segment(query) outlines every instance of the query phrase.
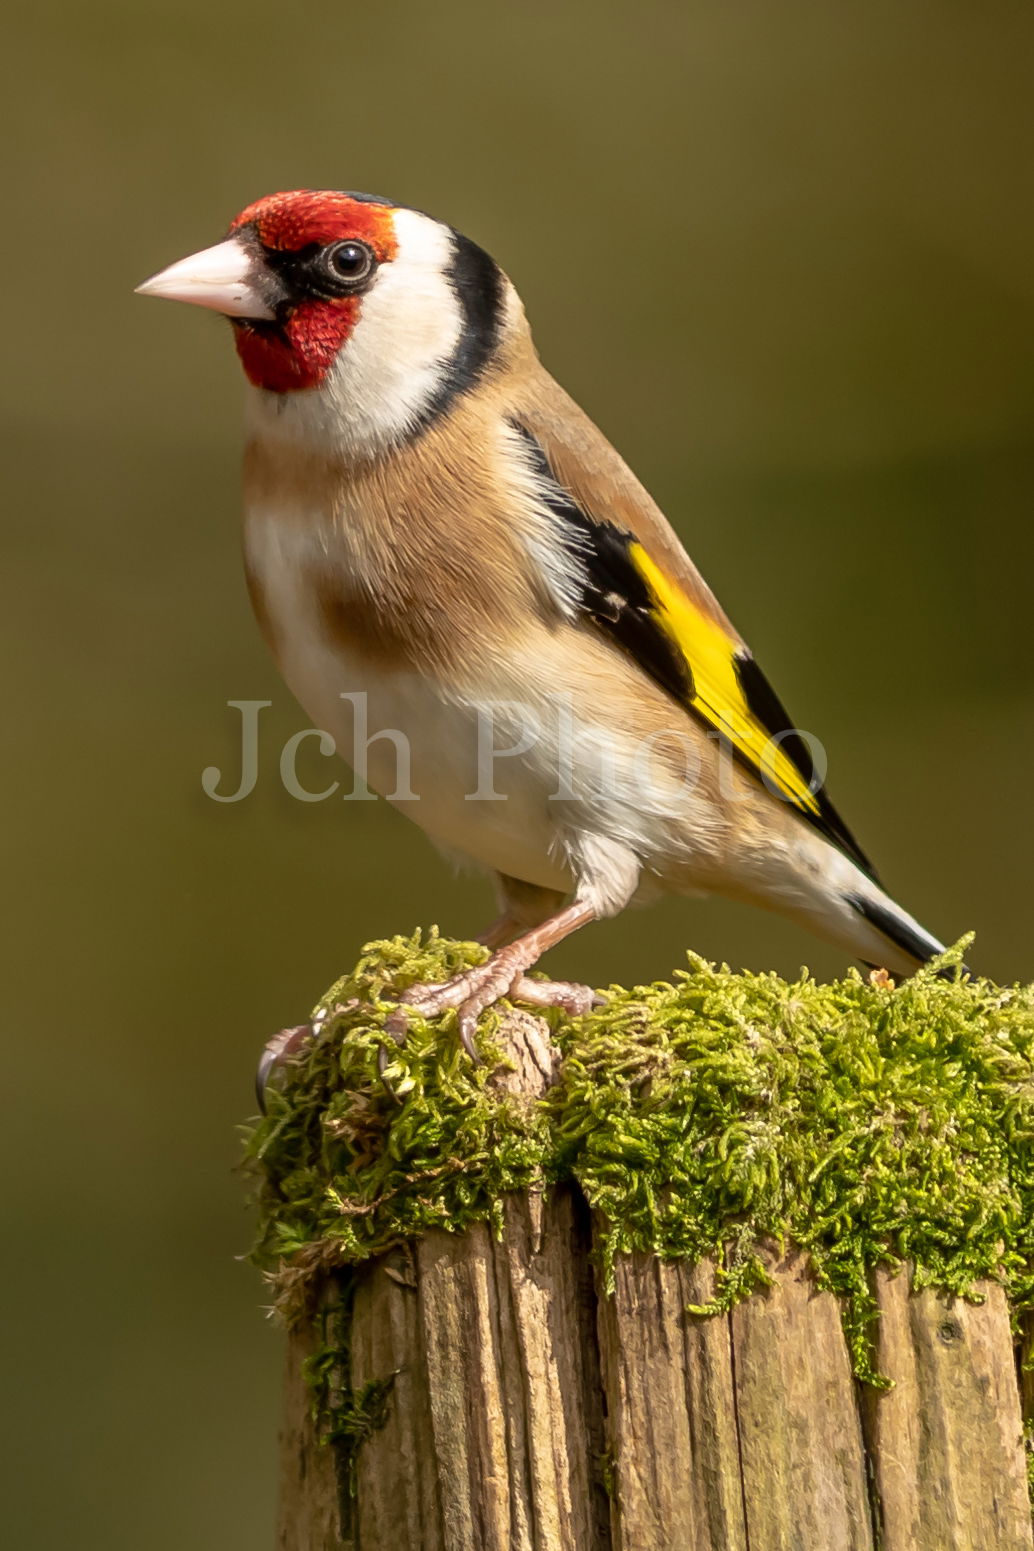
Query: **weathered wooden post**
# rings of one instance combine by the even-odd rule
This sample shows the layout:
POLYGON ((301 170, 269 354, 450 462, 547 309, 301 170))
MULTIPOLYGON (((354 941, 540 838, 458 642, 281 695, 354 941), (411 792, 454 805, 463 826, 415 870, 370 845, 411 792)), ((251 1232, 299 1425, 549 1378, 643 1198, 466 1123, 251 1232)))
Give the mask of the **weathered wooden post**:
POLYGON ((818 1551, 1030 1551, 1032 1540, 1016 1350, 1009 1310, 1029 1303, 1034 1196, 1034 994, 925 977, 896 989, 854 977, 832 988, 695 967, 674 986, 619 992, 590 1022, 556 1029, 522 1011, 503 1012, 486 1030, 483 1068, 472 1069, 447 1028, 416 1027, 402 1052, 383 1031, 382 991, 456 968, 471 946, 399 940, 377 946, 323 1003, 328 1015, 252 1143, 263 1172, 261 1252, 290 1325, 278 1545, 285 1551, 818 1551))

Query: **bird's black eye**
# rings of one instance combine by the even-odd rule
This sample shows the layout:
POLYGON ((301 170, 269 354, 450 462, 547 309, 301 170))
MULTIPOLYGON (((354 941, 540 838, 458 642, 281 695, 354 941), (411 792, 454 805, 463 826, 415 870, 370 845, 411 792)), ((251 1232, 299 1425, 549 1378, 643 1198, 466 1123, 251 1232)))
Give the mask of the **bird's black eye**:
POLYGON ((262 251, 267 265, 278 281, 280 293, 277 304, 282 311, 289 311, 305 299, 336 300, 360 295, 368 289, 376 277, 378 261, 373 249, 360 239, 346 239, 326 244, 310 243, 297 250, 264 247, 262 251))
POLYGON ((375 260, 372 250, 363 242, 348 240, 329 245, 320 254, 320 266, 328 279, 344 289, 349 290, 363 283, 373 271, 375 260))

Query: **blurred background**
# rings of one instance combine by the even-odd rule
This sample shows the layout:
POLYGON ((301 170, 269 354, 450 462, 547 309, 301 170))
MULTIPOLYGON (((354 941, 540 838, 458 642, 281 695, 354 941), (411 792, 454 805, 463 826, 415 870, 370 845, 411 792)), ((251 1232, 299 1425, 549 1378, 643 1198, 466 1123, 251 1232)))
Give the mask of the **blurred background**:
MULTIPOLYGON (((249 1114, 254 1057, 269 1031, 300 1018, 367 939, 429 923, 468 936, 491 914, 485 885, 452 877, 417 830, 383 804, 294 803, 276 779, 280 747, 307 723, 268 662, 245 600, 238 545, 239 370, 225 324, 211 315, 134 298, 131 287, 165 263, 218 239, 235 211, 262 193, 300 186, 367 189, 438 213, 493 251, 522 290, 546 363, 596 418, 662 502, 798 720, 826 742, 833 797, 903 903, 949 941, 975 928, 974 966, 1004 980, 1031 977, 1031 496, 1034 483, 1033 15, 1028 4, 658 3, 447 0, 354 7, 220 0, 165 7, 37 2, 6 19, 3 441, 4 871, 4 1145, 5 1529, 10 1546, 113 1551, 272 1548, 280 1350, 257 1274, 237 1259, 250 1241, 234 1126, 249 1114), (248 801, 220 806, 201 793, 205 766, 237 770, 237 699, 265 699, 260 784, 248 801)), ((839 974, 841 958, 786 924, 722 904, 672 902, 581 934, 550 959, 555 972, 602 981, 667 976, 689 946, 737 965, 839 974)))

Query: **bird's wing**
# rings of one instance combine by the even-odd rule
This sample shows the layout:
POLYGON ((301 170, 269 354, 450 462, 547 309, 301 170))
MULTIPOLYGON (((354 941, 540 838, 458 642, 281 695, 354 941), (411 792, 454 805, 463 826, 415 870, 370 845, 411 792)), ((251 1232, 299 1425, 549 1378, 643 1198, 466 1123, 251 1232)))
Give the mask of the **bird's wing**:
POLYGON ((763 672, 689 558, 669 523, 599 430, 545 374, 534 373, 531 390, 522 395, 512 412, 512 424, 521 431, 553 512, 583 568, 581 613, 625 651, 683 707, 712 728, 740 762, 874 879, 875 872, 827 796, 807 746, 763 672))

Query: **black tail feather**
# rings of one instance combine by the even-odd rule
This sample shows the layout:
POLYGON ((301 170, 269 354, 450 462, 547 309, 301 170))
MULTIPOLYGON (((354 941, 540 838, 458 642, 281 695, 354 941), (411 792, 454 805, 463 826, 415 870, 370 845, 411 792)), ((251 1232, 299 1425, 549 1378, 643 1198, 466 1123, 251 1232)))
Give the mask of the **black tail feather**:
MULTIPOLYGON (((860 894, 848 894, 846 898, 849 904, 877 930, 898 948, 921 964, 928 963, 943 951, 942 947, 889 907, 860 894)), ((970 973, 967 965, 955 966, 942 966, 937 972, 940 977, 953 980, 958 972, 966 974, 970 973)))

